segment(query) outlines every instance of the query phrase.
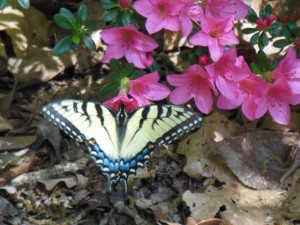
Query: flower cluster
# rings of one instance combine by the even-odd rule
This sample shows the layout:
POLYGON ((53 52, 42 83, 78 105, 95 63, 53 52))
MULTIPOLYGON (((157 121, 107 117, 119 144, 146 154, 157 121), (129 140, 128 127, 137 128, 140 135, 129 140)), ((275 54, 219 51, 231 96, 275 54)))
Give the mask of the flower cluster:
MULTIPOLYGON (((136 0, 132 7, 141 15, 146 18, 145 27, 149 34, 154 34, 164 29, 176 32, 181 32, 184 37, 188 37, 193 29, 193 22, 201 26, 201 30, 193 34, 188 40, 195 46, 203 46, 208 48, 211 57, 203 55, 199 57, 199 64, 193 64, 183 74, 167 74, 167 80, 170 85, 175 87, 172 91, 166 86, 159 82, 159 74, 154 72, 130 81, 127 87, 121 89, 118 96, 104 103, 118 111, 122 103, 128 111, 168 97, 173 104, 184 104, 193 99, 198 109, 205 114, 211 113, 215 96, 217 96, 216 106, 221 109, 229 110, 240 107, 243 113, 248 119, 253 120, 260 118, 268 111, 275 121, 281 124, 288 124, 290 119, 290 105, 300 104, 300 62, 294 48, 290 47, 286 56, 275 69, 273 68, 264 73, 253 73, 242 56, 238 56, 234 45, 238 44, 239 40, 234 31, 234 20, 245 18, 248 12, 248 7, 240 0, 206 0, 199 4, 192 0, 136 0)), ((102 38, 108 45, 103 61, 108 63, 110 59, 119 59, 123 56, 137 68, 148 68, 154 61, 152 53, 159 46, 153 39, 137 30, 135 26, 130 25, 123 27, 105 29, 101 33, 102 38)), ((249 33, 256 31, 258 36, 262 30, 264 37, 268 31, 273 29, 272 25, 275 20, 268 7, 264 17, 255 18, 256 29, 250 28, 249 33)), ((299 39, 292 41, 296 44, 299 39)), ((260 48, 265 47, 261 43, 260 48)), ((289 29, 293 29, 292 25, 289 29)))

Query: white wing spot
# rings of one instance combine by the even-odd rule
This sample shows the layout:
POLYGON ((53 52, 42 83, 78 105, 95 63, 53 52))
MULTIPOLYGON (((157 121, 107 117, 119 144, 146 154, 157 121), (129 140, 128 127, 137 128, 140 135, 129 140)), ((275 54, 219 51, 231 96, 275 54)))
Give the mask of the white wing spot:
POLYGON ((103 163, 103 160, 99 159, 94 162, 101 164, 103 163))

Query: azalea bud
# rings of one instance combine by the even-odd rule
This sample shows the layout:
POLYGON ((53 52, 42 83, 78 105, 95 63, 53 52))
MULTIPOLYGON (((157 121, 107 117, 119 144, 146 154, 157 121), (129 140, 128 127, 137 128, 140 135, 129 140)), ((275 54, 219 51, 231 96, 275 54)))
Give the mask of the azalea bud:
POLYGON ((124 8, 129 8, 131 4, 131 0, 119 0, 119 4, 124 8))
POLYGON ((294 43, 296 47, 300 47, 300 39, 298 39, 298 40, 294 42, 294 43))
POLYGON ((199 64, 203 66, 204 66, 208 65, 210 61, 210 57, 206 55, 203 55, 199 57, 199 64))

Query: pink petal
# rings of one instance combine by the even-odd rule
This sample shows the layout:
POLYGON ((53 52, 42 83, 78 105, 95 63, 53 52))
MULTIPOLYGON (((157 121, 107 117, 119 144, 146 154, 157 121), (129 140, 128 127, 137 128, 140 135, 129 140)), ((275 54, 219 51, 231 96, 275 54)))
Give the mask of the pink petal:
POLYGON ((134 9, 140 14, 145 17, 147 17, 155 11, 156 11, 156 7, 152 4, 150 0, 137 0, 133 5, 134 9))
POLYGON ((130 83, 130 88, 131 88, 136 85, 138 86, 144 84, 144 85, 148 85, 152 83, 158 82, 160 78, 158 72, 153 72, 148 74, 147 74, 138 78, 134 80, 131 80, 130 83))
POLYGON ((197 95, 195 97, 195 102, 198 109, 202 112, 206 114, 207 114, 211 111, 213 103, 213 100, 211 91, 205 84, 201 84, 199 88, 198 89, 197 95))
POLYGON ((155 17, 154 19, 148 18, 146 22, 146 28, 150 35, 151 34, 155 33, 161 30, 165 27, 166 23, 166 21, 161 18, 158 20, 157 21, 155 17))
POLYGON ((171 16, 167 16, 169 17, 165 17, 165 24, 164 28, 171 31, 175 32, 180 31, 180 25, 179 18, 176 16, 177 17, 173 16, 175 17, 171 16))
POLYGON ((191 98, 192 100, 192 96, 189 92, 188 88, 185 86, 181 86, 183 87, 178 87, 176 88, 170 93, 169 98, 171 103, 176 104, 178 105, 187 103, 191 98))
POLYGON ((211 57, 214 62, 219 60, 221 57, 223 53, 224 47, 225 46, 220 45, 217 40, 218 39, 210 38, 208 41, 208 46, 211 57))
POLYGON ((133 63, 135 67, 143 69, 147 67, 144 63, 143 58, 144 60, 145 56, 146 53, 138 51, 138 50, 132 48, 128 48, 126 52, 125 51, 125 56, 127 60, 129 63, 133 63))
POLYGON ((168 76, 167 74, 167 79, 168 83, 172 85, 173 86, 182 86, 191 85, 190 80, 191 77, 187 74, 179 74, 181 75, 175 74, 169 74, 168 76))
POLYGON ((231 99, 236 97, 236 93, 240 91, 239 88, 238 83, 225 79, 221 76, 220 76, 216 78, 216 85, 219 91, 227 98, 231 99))
POLYGON ((208 46, 209 39, 211 39, 210 35, 205 34, 202 30, 200 31, 194 35, 189 39, 189 42, 194 45, 204 46, 208 46))
POLYGON ((191 33, 193 26, 192 22, 189 17, 185 16, 180 18, 181 26, 182 33, 185 38, 187 36, 191 33))
POLYGON ((145 92, 144 94, 148 99, 157 101, 160 100, 164 99, 168 97, 170 93, 171 92, 169 88, 168 89, 165 85, 158 83, 154 83, 156 84, 151 84, 149 88, 149 91, 145 92))
POLYGON ((100 34, 102 39, 103 39, 105 43, 112 45, 120 44, 120 42, 123 42, 123 37, 122 32, 123 34, 124 30, 123 28, 110 28, 102 30, 100 34))
POLYGON ((243 99, 242 96, 237 94, 235 98, 230 99, 225 97, 226 96, 221 95, 218 97, 217 106, 220 109, 231 110, 236 108, 241 105, 243 99))
POLYGON ((256 99, 255 101, 257 105, 257 107, 255 113, 255 118, 257 119, 263 116, 268 110, 269 104, 268 106, 269 102, 269 98, 268 100, 267 96, 263 96, 261 97, 256 99))
POLYGON ((227 17, 223 19, 219 19, 217 23, 218 23, 218 27, 224 32, 222 33, 227 33, 233 30, 234 24, 234 17, 232 16, 228 17, 227 17))
POLYGON ((133 46, 137 49, 141 51, 150 52, 152 51, 159 46, 157 42, 155 40, 148 36, 140 32, 138 32, 135 36, 133 46))
POLYGON ((120 45, 108 45, 107 50, 106 48, 105 54, 101 61, 107 63, 109 63, 110 59, 115 58, 113 59, 118 59, 122 58, 125 54, 125 49, 120 45))
POLYGON ((237 36, 236 35, 233 30, 228 33, 224 33, 219 39, 220 44, 224 46, 226 45, 230 45, 239 44, 239 40, 237 36))
POLYGON ((289 124, 290 120, 290 107, 288 103, 281 101, 279 101, 278 99, 277 104, 280 104, 280 109, 275 105, 271 105, 269 109, 270 114, 275 121, 280 124, 287 125, 289 124))
POLYGON ((255 115, 257 108, 257 106, 254 100, 252 95, 249 95, 244 101, 242 104, 242 111, 245 116, 250 120, 254 120, 256 119, 255 115))

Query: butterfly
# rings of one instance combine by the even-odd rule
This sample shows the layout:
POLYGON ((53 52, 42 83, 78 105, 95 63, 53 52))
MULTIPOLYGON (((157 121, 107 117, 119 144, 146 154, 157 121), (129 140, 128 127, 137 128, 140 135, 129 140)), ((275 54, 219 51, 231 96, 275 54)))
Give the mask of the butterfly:
POLYGON ((201 126, 203 119, 199 114, 191 110, 181 106, 171 105, 150 105, 139 108, 126 113, 125 106, 121 106, 118 112, 102 104, 96 102, 75 100, 59 100, 42 107, 42 113, 44 117, 58 126, 70 137, 79 142, 86 142, 91 156, 97 165, 101 167, 103 174, 108 176, 110 180, 110 184, 122 180, 125 182, 126 193, 128 177, 136 174, 137 169, 144 166, 150 159, 150 157, 156 147, 165 146, 177 139, 184 134, 201 126))

